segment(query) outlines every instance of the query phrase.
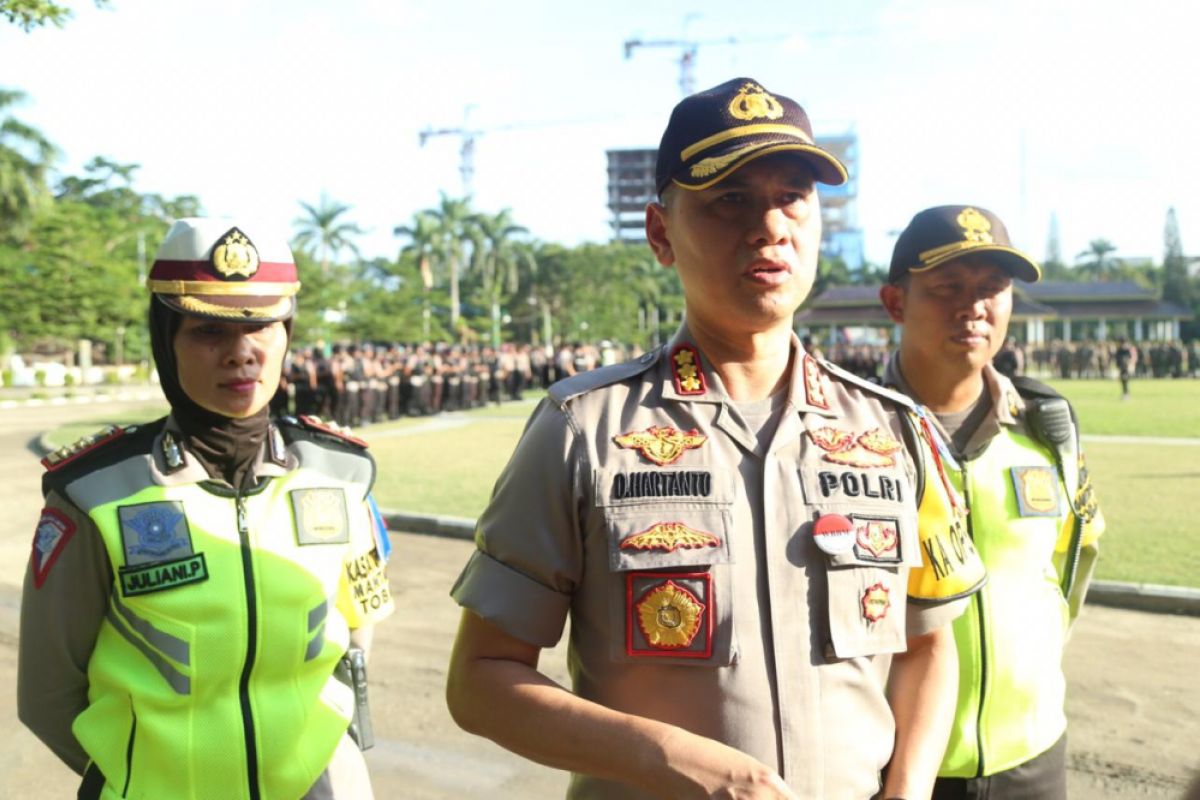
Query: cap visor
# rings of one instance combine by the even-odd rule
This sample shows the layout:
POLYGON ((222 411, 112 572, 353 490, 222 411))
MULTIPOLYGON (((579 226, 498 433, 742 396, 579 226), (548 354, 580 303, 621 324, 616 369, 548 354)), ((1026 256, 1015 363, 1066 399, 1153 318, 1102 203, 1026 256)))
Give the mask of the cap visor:
POLYGON ((817 146, 792 139, 780 141, 765 141, 748 145, 744 141, 724 150, 711 151, 703 158, 683 170, 681 175, 672 179, 675 184, 690 190, 701 190, 713 185, 752 161, 767 155, 783 152, 793 153, 805 161, 813 169, 816 181, 829 185, 841 185, 848 179, 848 172, 837 158, 817 146))
POLYGON ((171 295, 155 294, 163 303, 179 313, 226 322, 271 322, 285 320, 293 315, 295 307, 294 297, 277 297, 222 295, 206 295, 202 297, 193 295, 171 295))
POLYGON ((922 263, 919 267, 910 267, 906 272, 915 273, 923 273, 956 259, 970 257, 985 254, 1014 278, 1030 283, 1037 282, 1041 277, 1041 269, 1039 265, 1019 250, 1001 245, 982 244, 944 254, 922 263))

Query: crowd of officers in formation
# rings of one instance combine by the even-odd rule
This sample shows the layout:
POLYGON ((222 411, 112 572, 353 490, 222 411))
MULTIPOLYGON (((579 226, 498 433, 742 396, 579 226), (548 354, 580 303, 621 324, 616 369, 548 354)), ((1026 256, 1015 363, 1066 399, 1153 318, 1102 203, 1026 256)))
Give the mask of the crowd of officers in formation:
POLYGON ((444 411, 464 410, 521 399, 526 388, 545 389, 558 380, 600 366, 635 358, 643 352, 605 341, 595 345, 576 342, 555 348, 507 342, 496 347, 478 345, 418 344, 337 344, 326 350, 323 345, 292 350, 287 357, 280 388, 272 403, 274 414, 310 415, 352 427, 410 416, 428 416, 444 411))
MULTIPOLYGON (((1182 341, 1148 341, 1134 342, 1125 340, 1065 342, 1057 340, 1041 345, 1022 344, 1010 337, 995 358, 995 367, 1010 378, 1016 375, 1063 378, 1113 378, 1125 375, 1137 378, 1196 378, 1200 373, 1200 340, 1182 341)), ((862 377, 879 383, 892 348, 884 345, 836 344, 823 351, 806 336, 805 348, 862 377)))
MULTIPOLYGON (((496 348, 481 345, 411 344, 378 345, 370 343, 331 346, 328 356, 323 346, 295 349, 289 355, 282 384, 273 404, 275 413, 311 415, 353 427, 408 416, 428 416, 444 411, 465 410, 522 398, 525 389, 546 389, 555 381, 597 367, 638 357, 643 351, 605 340, 596 345, 577 342, 554 347, 507 343, 496 348)), ((1111 378, 1127 369, 1131 377, 1196 377, 1200 369, 1200 341, 1108 341, 1054 342, 1037 346, 1021 344, 1011 337, 996 357, 996 367, 1009 376, 1023 374, 1069 378, 1111 378), (1136 351, 1127 368, 1122 347, 1136 351)), ((838 343, 824 351, 807 336, 805 348, 862 377, 879 383, 892 348, 888 346, 838 343)))

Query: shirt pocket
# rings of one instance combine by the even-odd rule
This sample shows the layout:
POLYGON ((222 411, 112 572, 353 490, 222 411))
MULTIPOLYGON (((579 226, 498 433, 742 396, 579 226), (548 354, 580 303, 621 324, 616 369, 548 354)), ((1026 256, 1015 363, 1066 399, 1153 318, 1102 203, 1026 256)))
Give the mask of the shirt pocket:
POLYGON ((921 564, 915 513, 899 513, 895 507, 885 508, 857 506, 826 506, 818 518, 806 525, 807 533, 817 542, 827 566, 828 657, 841 659, 901 652, 906 650, 907 581, 909 568, 921 564))
POLYGON ((705 468, 628 472, 598 471, 596 493, 603 519, 607 565, 612 659, 622 662, 648 661, 698 666, 727 666, 735 662, 732 598, 730 536, 734 487, 731 473, 705 468))

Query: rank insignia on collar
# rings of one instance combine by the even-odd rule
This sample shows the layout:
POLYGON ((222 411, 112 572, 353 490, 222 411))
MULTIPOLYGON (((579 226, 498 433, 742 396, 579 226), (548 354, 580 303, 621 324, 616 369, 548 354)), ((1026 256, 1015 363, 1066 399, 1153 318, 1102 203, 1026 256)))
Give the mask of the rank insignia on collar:
POLYGON ((697 349, 689 344, 681 344, 676 346, 672 352, 670 361, 676 390, 679 394, 688 396, 703 395, 706 391, 706 384, 701 365, 700 357, 697 349))
POLYGON ((829 405, 824 373, 813 358, 806 353, 802 360, 802 365, 806 402, 811 406, 823 409, 829 410, 829 405))
POLYGON ((614 442, 623 449, 635 449, 648 460, 660 466, 670 465, 678 461, 687 450, 698 448, 707 441, 707 437, 694 428, 686 432, 682 432, 671 426, 652 426, 643 431, 625 433, 613 437, 614 442))
POLYGON ((810 438, 824 451, 823 456, 824 460, 834 463, 865 468, 894 466, 896 462, 894 455, 903 446, 894 438, 881 428, 874 428, 856 437, 852 432, 836 429, 828 426, 808 431, 810 438))
POLYGON ((681 522, 659 522, 647 529, 624 538, 619 545, 620 549, 647 550, 659 550, 669 553, 679 549, 698 549, 706 547, 719 547, 721 542, 720 538, 713 534, 693 529, 681 522))
POLYGON ((885 617, 890 607, 889 589, 880 582, 872 585, 865 590, 861 599, 862 612, 864 619, 870 622, 877 622, 885 617))
POLYGON ((41 588, 47 577, 51 568, 76 530, 76 525, 61 511, 51 508, 43 508, 32 544, 31 566, 35 588, 41 588))
POLYGON ((268 444, 270 460, 280 466, 286 466, 286 449, 284 440, 278 428, 274 425, 269 425, 268 444))
POLYGON ((168 431, 163 434, 160 446, 167 474, 176 472, 186 466, 187 461, 180 443, 176 436, 172 432, 168 431))
POLYGON ((705 606, 696 596, 673 581, 667 581, 646 592, 637 603, 636 610, 638 624, 649 645, 656 648, 672 649, 686 647, 692 643, 700 629, 704 618, 705 606))

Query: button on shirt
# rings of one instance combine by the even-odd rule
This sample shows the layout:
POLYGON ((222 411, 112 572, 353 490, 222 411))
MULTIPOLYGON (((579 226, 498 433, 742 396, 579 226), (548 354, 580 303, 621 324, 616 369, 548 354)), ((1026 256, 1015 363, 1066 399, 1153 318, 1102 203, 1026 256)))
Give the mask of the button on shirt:
MULTIPOLYGON (((553 647, 571 617, 570 669, 576 694, 614 709, 667 722, 733 746, 775 768, 802 798, 866 798, 876 792, 894 742, 894 721, 884 693, 891 653, 904 651, 907 637, 929 631, 961 612, 962 603, 906 602, 909 568, 924 569, 918 537, 919 475, 905 445, 901 407, 870 389, 831 374, 806 356, 793 336, 793 372, 774 435, 762 447, 683 326, 671 343, 636 362, 578 376, 556 386, 535 412, 477 527, 477 548, 452 591, 456 601, 524 642, 553 647)), ((638 798, 644 795, 617 783, 576 774, 568 791, 571 798, 638 798)))

